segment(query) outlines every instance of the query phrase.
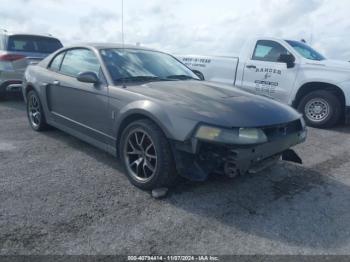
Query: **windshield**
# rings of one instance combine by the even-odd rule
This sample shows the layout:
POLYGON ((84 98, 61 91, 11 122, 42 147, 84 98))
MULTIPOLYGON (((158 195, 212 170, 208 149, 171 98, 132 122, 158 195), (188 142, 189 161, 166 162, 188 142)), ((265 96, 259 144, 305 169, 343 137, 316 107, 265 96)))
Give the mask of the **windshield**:
POLYGON ((37 36, 17 35, 13 35, 15 36, 10 36, 8 40, 8 50, 11 51, 34 52, 41 53, 51 53, 63 47, 59 40, 53 38, 37 36))
POLYGON ((309 46, 301 42, 287 40, 286 42, 290 45, 301 55, 306 59, 318 61, 325 60, 326 58, 322 55, 309 46))
POLYGON ((164 81, 187 80, 194 79, 199 80, 199 78, 189 69, 170 55, 164 53, 153 51, 137 49, 105 49, 100 52, 114 82, 131 81, 137 82, 144 81, 164 81))

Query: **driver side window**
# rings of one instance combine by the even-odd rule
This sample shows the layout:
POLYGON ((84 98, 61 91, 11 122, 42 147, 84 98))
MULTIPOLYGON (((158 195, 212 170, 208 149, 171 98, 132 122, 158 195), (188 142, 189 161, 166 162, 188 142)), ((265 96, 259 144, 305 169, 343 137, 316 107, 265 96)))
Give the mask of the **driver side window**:
POLYGON ((83 72, 87 72, 87 71, 96 73, 98 76, 100 72, 100 64, 97 58, 94 53, 90 50, 86 49, 74 49, 67 51, 67 52, 64 58, 61 66, 60 71, 63 74, 74 77, 77 77, 79 73, 83 72))
POLYGON ((256 45, 252 59, 253 60, 265 61, 270 62, 279 62, 279 59, 281 55, 286 54, 290 54, 286 48, 285 48, 280 44, 274 41, 264 40, 259 40, 256 45))

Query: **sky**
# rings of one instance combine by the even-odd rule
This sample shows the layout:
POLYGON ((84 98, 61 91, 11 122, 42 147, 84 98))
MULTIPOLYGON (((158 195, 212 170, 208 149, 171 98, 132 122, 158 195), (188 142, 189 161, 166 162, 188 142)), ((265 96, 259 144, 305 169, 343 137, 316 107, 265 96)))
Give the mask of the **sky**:
MULTIPOLYGON (((144 46, 155 48, 175 54, 238 55, 245 41, 251 37, 262 36, 272 36, 286 39, 305 40, 328 58, 344 60, 350 60, 350 21, 349 16, 350 0, 195 0, 124 0, 124 35, 125 43, 132 44, 140 43, 144 46)), ((4 28, 10 31, 32 33, 49 33, 60 39, 66 45, 82 42, 111 42, 120 43, 122 39, 121 27, 122 9, 121 0, 0 0, 0 28, 4 28)))

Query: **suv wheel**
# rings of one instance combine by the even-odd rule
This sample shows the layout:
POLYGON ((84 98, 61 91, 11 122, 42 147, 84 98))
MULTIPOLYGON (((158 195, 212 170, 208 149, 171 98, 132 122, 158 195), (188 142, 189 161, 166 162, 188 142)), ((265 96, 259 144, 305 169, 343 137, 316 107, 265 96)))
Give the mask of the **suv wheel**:
POLYGON ((331 127, 338 123, 340 119, 341 113, 341 103, 337 96, 329 91, 323 90, 317 90, 310 93, 303 97, 299 104, 298 109, 299 112, 303 113, 305 120, 308 125, 312 127, 325 128, 331 127))
POLYGON ((148 120, 139 120, 128 125, 123 132, 120 141, 119 153, 127 175, 132 184, 142 189, 148 190, 152 190, 157 188, 166 187, 173 185, 177 177, 173 158, 170 146, 167 139, 160 128, 152 122, 148 120))
POLYGON ((29 122, 33 130, 38 131, 42 131, 46 129, 47 128, 47 124, 44 115, 41 102, 39 97, 37 93, 34 91, 30 91, 27 95, 27 114, 29 122))

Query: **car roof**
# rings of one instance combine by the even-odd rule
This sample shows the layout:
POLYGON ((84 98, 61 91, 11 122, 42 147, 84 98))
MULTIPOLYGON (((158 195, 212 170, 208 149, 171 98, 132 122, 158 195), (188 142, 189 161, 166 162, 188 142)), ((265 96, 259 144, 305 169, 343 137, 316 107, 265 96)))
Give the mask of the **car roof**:
POLYGON ((56 37, 50 34, 40 34, 20 32, 10 32, 6 30, 2 29, 0 29, 0 36, 4 37, 17 36, 28 36, 41 37, 57 39, 56 37))
POLYGON ((68 47, 67 45, 66 49, 72 48, 87 47, 98 49, 114 49, 112 48, 121 49, 123 48, 128 49, 133 49, 144 50, 155 51, 159 52, 161 51, 137 45, 125 45, 117 43, 82 43, 76 45, 70 46, 68 47))
POLYGON ((152 51, 167 54, 167 53, 154 49, 148 48, 143 46, 135 45, 125 45, 117 43, 80 43, 82 44, 67 45, 53 53, 45 59, 40 63, 39 64, 45 67, 50 63, 50 61, 60 53, 62 53, 68 51, 72 49, 78 49, 85 48, 98 50, 107 49, 121 49, 125 48, 126 49, 143 50, 152 51))

